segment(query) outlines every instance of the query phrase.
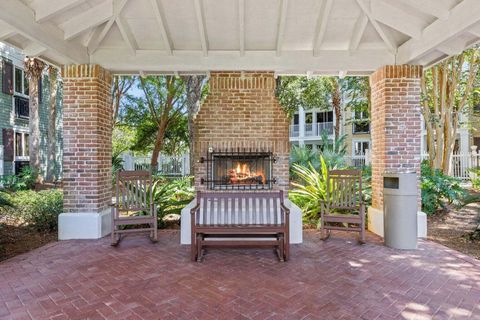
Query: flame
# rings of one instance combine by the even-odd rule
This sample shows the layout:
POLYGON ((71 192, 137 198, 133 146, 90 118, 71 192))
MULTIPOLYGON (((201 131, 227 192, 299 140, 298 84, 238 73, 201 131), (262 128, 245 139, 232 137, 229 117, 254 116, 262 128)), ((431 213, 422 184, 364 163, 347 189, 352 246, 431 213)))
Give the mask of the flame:
POLYGON ((237 163, 234 170, 235 170, 236 175, 242 177, 250 177, 261 176, 262 182, 264 184, 266 184, 266 178, 264 173, 263 170, 251 171, 249 166, 247 163, 243 163, 237 162, 237 163))

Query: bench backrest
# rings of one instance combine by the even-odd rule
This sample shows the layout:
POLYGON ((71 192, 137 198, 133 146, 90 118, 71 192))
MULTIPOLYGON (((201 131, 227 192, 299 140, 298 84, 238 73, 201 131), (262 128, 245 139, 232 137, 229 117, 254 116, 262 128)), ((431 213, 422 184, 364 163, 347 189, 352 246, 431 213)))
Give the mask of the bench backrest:
POLYGON ((285 223, 285 218, 280 209, 283 202, 283 191, 277 192, 244 192, 240 193, 228 192, 197 192, 197 202, 200 206, 195 220, 198 225, 277 225, 285 223))
POLYGON ((327 188, 327 199, 330 199, 329 204, 329 208, 340 209, 354 209, 359 207, 362 202, 362 174, 361 170, 332 170, 328 172, 327 180, 329 188, 327 188))
POLYGON ((118 209, 122 211, 140 211, 144 210, 148 211, 150 208, 150 202, 152 198, 152 180, 151 173, 147 171, 121 171, 117 173, 116 182, 116 204, 118 209))

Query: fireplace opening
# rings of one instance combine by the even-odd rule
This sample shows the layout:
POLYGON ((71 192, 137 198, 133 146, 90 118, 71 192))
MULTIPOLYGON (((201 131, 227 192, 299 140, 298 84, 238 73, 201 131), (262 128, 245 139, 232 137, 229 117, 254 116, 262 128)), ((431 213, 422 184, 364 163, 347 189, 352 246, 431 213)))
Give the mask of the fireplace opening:
POLYGON ((207 159, 207 180, 202 181, 207 183, 208 189, 217 190, 259 190, 272 189, 272 184, 275 182, 271 175, 272 169, 272 163, 275 161, 271 152, 251 152, 238 151, 234 152, 209 152, 207 159))

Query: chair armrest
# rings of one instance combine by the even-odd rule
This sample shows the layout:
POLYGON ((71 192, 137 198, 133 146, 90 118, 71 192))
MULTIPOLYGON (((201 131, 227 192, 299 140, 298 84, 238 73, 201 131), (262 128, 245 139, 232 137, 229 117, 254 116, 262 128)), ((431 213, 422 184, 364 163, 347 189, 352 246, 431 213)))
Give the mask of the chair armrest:
POLYGON ((287 207, 286 207, 284 203, 280 203, 280 207, 282 211, 284 211, 286 215, 289 215, 290 213, 290 209, 287 207))
POLYGON ((195 207, 193 207, 190 211, 190 212, 192 216, 195 212, 199 210, 200 206, 200 204, 196 204, 195 207))

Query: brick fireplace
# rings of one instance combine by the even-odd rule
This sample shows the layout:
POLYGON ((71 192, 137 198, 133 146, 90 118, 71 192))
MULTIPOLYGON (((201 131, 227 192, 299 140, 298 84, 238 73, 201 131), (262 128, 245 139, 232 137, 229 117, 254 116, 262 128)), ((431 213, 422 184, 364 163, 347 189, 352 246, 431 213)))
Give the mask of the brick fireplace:
POLYGON ((288 182, 289 136, 288 136, 289 122, 288 118, 281 108, 275 95, 275 80, 273 72, 212 72, 209 82, 210 91, 195 119, 195 138, 194 153, 195 163, 194 167, 195 185, 197 190, 213 189, 210 187, 229 176, 228 172, 215 176, 217 169, 212 167, 215 153, 225 157, 232 154, 232 161, 225 161, 225 170, 232 170, 230 175, 239 174, 235 179, 253 179, 253 183, 239 183, 237 189, 260 189, 288 190, 288 182), (254 154, 260 155, 271 154, 271 160, 263 158, 261 163, 255 164, 255 168, 251 168, 254 154), (261 175, 265 184, 255 183, 256 178, 259 182, 261 175), (269 181, 264 178, 267 170, 269 181))
MULTIPOLYGON (((228 192, 230 190, 253 192, 257 190, 289 190, 289 119, 280 106, 275 94, 276 83, 273 72, 221 72, 212 72, 209 81, 209 93, 199 110, 195 120, 194 155, 194 165, 195 189, 201 191, 212 190, 228 192)), ((302 225, 300 209, 286 199, 286 203, 291 209, 290 225, 291 243, 302 243, 302 225)), ((182 211, 182 244, 190 244, 190 208, 194 206, 195 200, 182 211)))

